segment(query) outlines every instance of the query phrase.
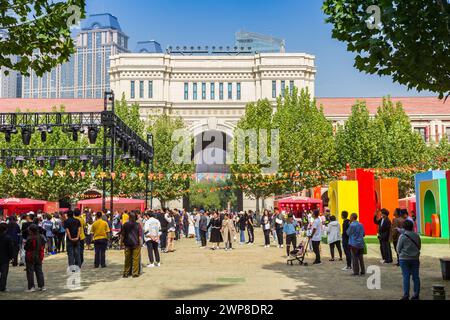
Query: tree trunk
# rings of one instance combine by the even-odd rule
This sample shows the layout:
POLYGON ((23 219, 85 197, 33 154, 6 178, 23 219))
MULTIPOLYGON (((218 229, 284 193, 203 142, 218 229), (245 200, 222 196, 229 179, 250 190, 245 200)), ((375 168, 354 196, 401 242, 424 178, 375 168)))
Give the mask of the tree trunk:
POLYGON ((258 216, 260 212, 260 205, 259 201, 260 197, 258 197, 260 196, 256 197, 256 212, 258 216))
POLYGON ((164 209, 166 206, 166 200, 164 199, 158 199, 160 200, 161 208, 162 209, 164 209))
POLYGON ((266 209, 265 198, 264 196, 262 199, 262 210, 265 210, 266 209))

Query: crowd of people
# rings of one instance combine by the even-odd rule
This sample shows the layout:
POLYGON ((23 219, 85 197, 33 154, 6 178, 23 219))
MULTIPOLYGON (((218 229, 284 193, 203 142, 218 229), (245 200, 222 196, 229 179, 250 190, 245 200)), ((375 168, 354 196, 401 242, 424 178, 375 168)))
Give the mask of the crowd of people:
MULTIPOLYGON (((45 256, 66 253, 69 267, 81 269, 84 263, 84 250, 94 250, 94 268, 107 268, 106 259, 107 251, 113 249, 122 249, 124 253, 124 264, 123 277, 140 277, 142 270, 141 249, 146 247, 148 255, 148 268, 161 267, 161 253, 175 252, 176 242, 182 238, 194 238, 199 247, 203 249, 209 248, 218 251, 223 243, 223 250, 231 251, 235 242, 241 245, 254 245, 255 229, 260 227, 264 238, 264 248, 271 248, 271 241, 280 249, 285 247, 287 259, 297 247, 298 237, 306 239, 309 245, 307 249, 315 255, 313 266, 322 264, 321 247, 324 242, 328 244, 331 258, 330 262, 346 260, 342 270, 351 270, 354 276, 364 276, 366 270, 364 260, 366 249, 364 226, 358 221, 358 214, 342 211, 340 219, 341 223, 328 210, 321 214, 318 210, 304 212, 298 217, 275 208, 272 212, 265 209, 260 217, 253 211, 238 212, 194 210, 190 212, 174 209, 122 212, 111 213, 107 211, 95 212, 77 209, 53 214, 33 212, 19 216, 13 215, 0 221, 0 291, 7 291, 7 278, 10 264, 14 267, 24 266, 28 285, 26 292, 46 291, 42 264, 45 256), (37 290, 35 286, 34 275, 37 280, 37 290)), ((415 231, 415 221, 406 210, 395 209, 394 220, 390 220, 388 210, 383 209, 375 213, 374 222, 378 227, 378 237, 383 265, 393 263, 391 244, 397 256, 397 266, 400 266, 403 274, 404 299, 410 299, 410 277, 414 284, 414 293, 411 299, 419 299, 420 288, 419 263, 421 245, 420 238, 415 231)))

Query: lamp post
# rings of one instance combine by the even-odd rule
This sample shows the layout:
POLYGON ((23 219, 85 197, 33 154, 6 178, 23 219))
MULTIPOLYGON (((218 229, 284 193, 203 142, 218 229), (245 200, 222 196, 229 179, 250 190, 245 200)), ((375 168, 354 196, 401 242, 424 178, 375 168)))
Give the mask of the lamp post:
POLYGON ((153 164, 154 154, 153 137, 152 133, 148 133, 147 136, 147 143, 151 146, 152 150, 152 152, 149 163, 148 161, 147 163, 146 170, 146 182, 145 199, 146 207, 150 209, 153 209, 153 179, 150 180, 150 205, 148 205, 148 194, 149 192, 148 187, 149 177, 149 173, 153 173, 153 164))

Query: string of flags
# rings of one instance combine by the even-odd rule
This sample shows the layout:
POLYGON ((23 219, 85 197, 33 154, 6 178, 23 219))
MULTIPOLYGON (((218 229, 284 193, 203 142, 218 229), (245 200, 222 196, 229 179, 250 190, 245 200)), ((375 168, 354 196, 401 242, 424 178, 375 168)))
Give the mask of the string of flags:
MULTIPOLYGON (((320 179, 338 178, 346 175, 346 171, 321 170, 321 171, 290 172, 264 173, 160 173, 149 173, 148 178, 153 181, 160 180, 192 180, 196 181, 201 180, 229 180, 274 179, 279 178, 290 179, 306 177, 320 179)), ((104 179, 104 178, 113 180, 118 179, 124 180, 128 177, 132 179, 145 179, 145 172, 116 172, 90 171, 58 170, 18 168, 11 168, 5 169, 0 166, 0 175, 9 172, 15 177, 19 175, 26 177, 30 176, 41 177, 70 177, 74 179, 83 179, 87 176, 93 179, 97 178, 104 179)), ((415 167, 399 167, 393 168, 367 169, 372 171, 376 174, 403 173, 411 174, 419 171, 423 171, 423 168, 415 167)))

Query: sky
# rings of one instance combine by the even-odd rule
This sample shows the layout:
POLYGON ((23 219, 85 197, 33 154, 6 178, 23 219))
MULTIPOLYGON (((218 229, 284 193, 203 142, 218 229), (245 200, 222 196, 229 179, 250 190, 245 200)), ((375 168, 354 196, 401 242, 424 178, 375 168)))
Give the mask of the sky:
POLYGON ((122 29, 130 38, 129 49, 134 50, 137 41, 156 40, 165 48, 178 45, 211 46, 234 46, 234 33, 241 30, 266 34, 285 39, 287 52, 303 52, 315 55, 317 71, 316 78, 316 97, 377 97, 390 95, 398 97, 409 96, 436 96, 432 93, 409 90, 404 86, 393 82, 390 77, 383 77, 361 73, 353 67, 355 54, 346 51, 346 44, 331 38, 331 25, 325 23, 325 16, 321 10, 322 0, 168 0, 87 0, 87 14, 110 13, 118 18, 122 29))

